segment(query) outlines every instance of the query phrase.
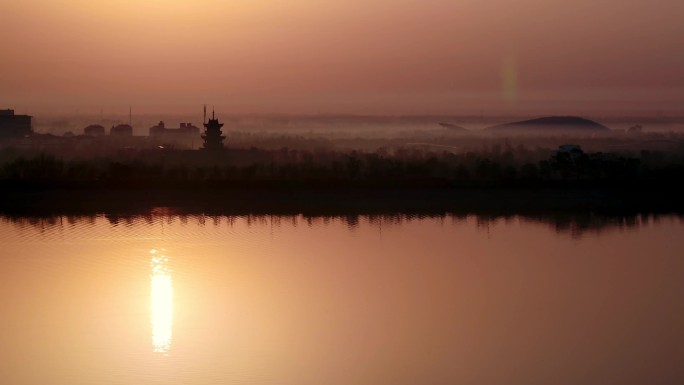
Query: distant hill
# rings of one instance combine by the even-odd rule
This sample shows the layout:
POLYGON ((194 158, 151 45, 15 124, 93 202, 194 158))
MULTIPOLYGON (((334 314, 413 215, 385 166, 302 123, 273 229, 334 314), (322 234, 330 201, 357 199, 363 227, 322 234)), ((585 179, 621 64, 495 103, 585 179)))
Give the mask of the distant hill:
POLYGON ((470 132, 469 130, 461 126, 455 124, 443 122, 439 122, 441 123, 437 123, 442 127, 451 130, 465 133, 470 132))
POLYGON ((553 116, 551 117, 545 117, 503 124, 486 128, 485 130, 493 132, 522 133, 556 133, 579 132, 583 133, 592 132, 610 132, 609 128, 601 124, 591 120, 579 117, 567 116, 553 116))

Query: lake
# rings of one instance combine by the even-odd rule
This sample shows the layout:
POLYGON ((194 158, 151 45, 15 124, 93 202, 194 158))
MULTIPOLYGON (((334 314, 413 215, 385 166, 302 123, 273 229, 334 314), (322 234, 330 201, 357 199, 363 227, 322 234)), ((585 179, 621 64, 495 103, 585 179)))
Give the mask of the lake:
POLYGON ((405 215, 347 216, 223 216, 181 215, 159 208, 148 215, 106 216, 0 217, 0 382, 4 384, 298 384, 668 384, 684 382, 684 219, 673 215, 617 217, 549 217, 454 215, 410 216, 405 215))

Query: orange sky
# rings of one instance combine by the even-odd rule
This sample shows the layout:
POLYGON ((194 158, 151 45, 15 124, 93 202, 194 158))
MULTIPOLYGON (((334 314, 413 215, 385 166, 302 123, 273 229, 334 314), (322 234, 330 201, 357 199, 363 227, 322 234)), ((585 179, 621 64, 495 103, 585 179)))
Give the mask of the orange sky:
POLYGON ((99 1, 87 0, 21 0, 2 4, 0 72, 0 108, 13 107, 28 113, 59 110, 94 112, 101 108, 126 110, 131 103, 137 111, 190 111, 207 102, 228 113, 257 112, 407 114, 537 110, 618 109, 649 111, 684 111, 684 6, 680 0, 580 0, 573 1, 535 0, 368 0, 362 3, 337 0, 246 1, 196 0, 99 1))

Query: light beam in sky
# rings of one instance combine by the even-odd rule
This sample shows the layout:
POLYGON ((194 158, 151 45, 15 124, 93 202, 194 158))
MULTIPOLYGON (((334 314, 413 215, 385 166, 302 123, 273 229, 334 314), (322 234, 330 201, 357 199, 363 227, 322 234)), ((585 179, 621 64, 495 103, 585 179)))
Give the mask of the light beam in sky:
POLYGON ((514 56, 505 57, 502 67, 502 71, 501 75, 502 79, 502 96, 507 103, 515 103, 518 96, 518 72, 516 60, 514 56))

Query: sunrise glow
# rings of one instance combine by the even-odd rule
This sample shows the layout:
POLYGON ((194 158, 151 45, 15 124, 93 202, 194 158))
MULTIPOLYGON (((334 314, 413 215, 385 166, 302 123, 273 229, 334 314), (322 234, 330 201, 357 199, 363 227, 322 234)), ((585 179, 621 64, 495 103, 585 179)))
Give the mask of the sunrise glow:
POLYGON ((153 352, 168 353, 171 345, 172 333, 173 301, 173 291, 171 271, 168 265, 169 258, 153 249, 152 251, 151 266, 152 270, 151 277, 151 312, 152 338, 153 352))

